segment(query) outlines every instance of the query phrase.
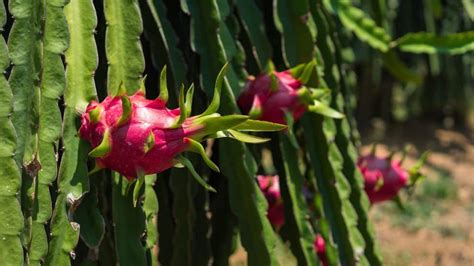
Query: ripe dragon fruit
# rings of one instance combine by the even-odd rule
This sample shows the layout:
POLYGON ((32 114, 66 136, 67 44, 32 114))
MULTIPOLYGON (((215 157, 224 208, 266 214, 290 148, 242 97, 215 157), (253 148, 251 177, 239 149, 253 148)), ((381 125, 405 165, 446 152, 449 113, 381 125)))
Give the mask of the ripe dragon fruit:
POLYGON ((390 160, 390 158, 383 158, 371 155, 360 157, 357 164, 364 177, 365 183, 365 190, 371 203, 375 203, 390 200, 396 196, 401 189, 407 185, 409 176, 408 172, 402 168, 399 162, 390 160))
POLYGON ((284 211, 284 205, 281 196, 279 182, 279 175, 271 176, 258 175, 257 178, 258 184, 264 195, 269 205, 267 215, 267 217, 272 225, 276 228, 280 228, 285 222, 284 211))
POLYGON ((328 266, 329 264, 326 252, 325 240, 324 239, 320 234, 317 234, 315 239, 314 242, 314 250, 315 250, 320 261, 323 266, 328 266))
POLYGON ((182 86, 179 101, 179 108, 173 109, 166 108, 168 97, 166 82, 166 67, 161 74, 161 89, 159 97, 154 100, 146 99, 144 93, 140 90, 131 96, 127 96, 123 87, 120 90, 119 95, 106 97, 103 102, 92 101, 82 115, 79 135, 90 143, 93 148, 89 155, 96 158, 96 168, 109 168, 123 175, 130 181, 147 174, 158 173, 180 164, 188 168, 196 179, 207 188, 213 190, 197 174, 189 160, 184 157, 181 153, 185 151, 195 152, 201 155, 207 165, 215 171, 219 171, 218 167, 208 158, 200 141, 211 138, 220 137, 229 137, 246 142, 256 143, 268 140, 245 134, 239 131, 255 131, 263 130, 267 131, 282 130, 286 126, 270 123, 264 124, 260 121, 250 120, 248 116, 238 115, 221 116, 216 112, 219 107, 221 88, 225 71, 225 66, 217 78, 214 96, 210 105, 202 114, 190 117, 193 91, 192 85, 188 91, 185 102, 184 90, 182 86))
POLYGON ((328 95, 329 90, 325 89, 313 89, 305 86, 316 70, 316 66, 314 61, 309 63, 300 65, 292 69, 281 72, 272 71, 269 73, 262 74, 257 77, 250 76, 245 88, 239 97, 238 104, 243 112, 255 119, 284 124, 297 120, 307 111, 318 113, 327 116, 335 118, 343 118, 342 114, 330 108, 322 102, 322 98, 328 95))
POLYGON ((423 177, 419 172, 420 169, 427 157, 427 153, 425 153, 414 167, 409 170, 405 170, 402 166, 404 155, 402 160, 398 161, 392 160, 392 155, 385 157, 377 157, 375 154, 375 146, 371 154, 358 158, 357 165, 363 176, 365 185, 365 190, 372 204, 394 199, 402 188, 414 185, 419 179, 423 177))

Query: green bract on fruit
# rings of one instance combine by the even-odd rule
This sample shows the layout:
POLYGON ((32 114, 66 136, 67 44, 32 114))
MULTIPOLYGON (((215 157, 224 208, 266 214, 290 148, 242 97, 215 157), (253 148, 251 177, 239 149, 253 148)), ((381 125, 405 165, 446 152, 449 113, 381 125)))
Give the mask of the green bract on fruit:
POLYGON ((240 115, 232 115, 222 116, 216 112, 219 107, 219 97, 226 67, 224 67, 217 78, 214 97, 210 105, 202 114, 190 117, 193 92, 193 85, 187 92, 186 97, 182 86, 179 99, 179 108, 169 110, 166 106, 168 95, 166 84, 166 69, 161 74, 162 86, 160 96, 154 100, 146 99, 144 93, 140 90, 131 96, 127 96, 123 89, 115 96, 108 96, 100 103, 92 101, 82 115, 80 136, 89 142, 94 149, 88 155, 95 157, 99 168, 109 168, 123 175, 131 180, 140 175, 158 173, 170 168, 177 164, 183 165, 189 168, 195 177, 202 183, 190 162, 180 153, 187 151, 199 153, 210 168, 219 172, 218 167, 207 157, 200 141, 211 138, 230 137, 246 142, 255 143, 262 142, 267 140, 243 133, 240 131, 269 131, 282 130, 286 126, 272 123, 250 120, 248 116, 240 115))

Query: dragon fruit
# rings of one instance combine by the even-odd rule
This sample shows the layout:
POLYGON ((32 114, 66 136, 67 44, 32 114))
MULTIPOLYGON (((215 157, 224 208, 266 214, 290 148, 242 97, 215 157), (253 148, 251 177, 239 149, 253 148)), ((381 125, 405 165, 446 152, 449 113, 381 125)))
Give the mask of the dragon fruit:
POLYGON ((258 184, 268 202, 269 206, 267 216, 270 222, 275 228, 279 228, 283 225, 285 221, 284 214, 284 205, 281 196, 279 182, 279 175, 272 176, 258 175, 257 178, 258 184))
POLYGON ((359 157, 357 164, 364 177, 365 185, 365 190, 371 203, 377 203, 393 199, 401 189, 408 185, 409 173, 401 167, 400 162, 392 160, 390 157, 384 158, 371 154, 360 158, 359 157))
POLYGON ((131 181, 140 176, 162 172, 178 164, 189 168, 194 177, 203 185, 212 190, 197 174, 189 160, 180 153, 187 151, 199 153, 210 168, 218 172, 218 167, 208 158, 200 141, 214 137, 228 137, 247 142, 256 143, 268 140, 248 135, 239 131, 282 130, 284 126, 271 123, 264 124, 260 121, 250 120, 248 116, 238 115, 221 116, 216 112, 219 106, 221 88, 225 70, 225 66, 219 74, 213 99, 210 105, 204 113, 190 117, 193 91, 193 86, 189 89, 185 99, 183 86, 181 90, 179 100, 179 108, 173 109, 166 108, 168 93, 166 85, 166 67, 161 73, 161 89, 159 97, 154 100, 147 100, 142 89, 131 96, 127 96, 123 86, 117 96, 107 96, 103 102, 92 101, 82 115, 79 135, 90 143, 93 149, 88 155, 96 158, 96 168, 109 168, 121 174, 131 181))
POLYGON ((325 240, 324 239, 320 234, 317 234, 314 241, 314 250, 315 250, 320 261, 323 266, 328 266, 329 264, 326 252, 325 240))
POLYGON ((325 89, 314 89, 304 86, 308 82, 316 69, 314 61, 309 63, 300 65, 292 69, 281 72, 272 71, 269 73, 262 74, 257 77, 250 76, 245 88, 239 97, 238 103, 243 113, 249 114, 252 118, 267 121, 283 124, 289 123, 289 119, 296 121, 307 111, 318 113, 335 118, 343 118, 342 114, 330 108, 321 101, 324 97, 328 95, 329 90, 325 89))

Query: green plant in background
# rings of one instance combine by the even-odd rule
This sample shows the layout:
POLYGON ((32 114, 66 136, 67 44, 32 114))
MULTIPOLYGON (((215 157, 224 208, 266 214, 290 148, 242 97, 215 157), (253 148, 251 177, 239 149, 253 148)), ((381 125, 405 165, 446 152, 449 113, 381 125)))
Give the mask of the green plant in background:
MULTIPOLYGON (((395 51, 429 53, 432 67, 438 53, 458 54, 474 49, 473 32, 455 33, 451 28, 440 35, 430 32, 392 35, 388 25, 385 1, 369 1, 374 21, 364 12, 367 2, 357 6, 350 1, 322 0, 227 1, 205 0, 166 1, 162 0, 9 0, 7 9, 1 4, 0 20, 5 29, 4 42, 0 48, 0 62, 6 72, 0 81, 0 259, 6 265, 40 264, 49 265, 227 265, 239 242, 246 251, 249 265, 279 265, 276 253, 287 243, 292 254, 300 265, 319 265, 313 245, 317 233, 324 237, 329 263, 347 265, 380 265, 382 260, 368 214, 369 202, 363 190, 363 180, 356 166, 358 133, 353 113, 356 108, 355 75, 351 64, 355 54, 377 53, 385 67, 397 78, 419 84, 419 77, 406 67, 395 51), (186 117, 202 113, 209 104, 224 117, 242 117, 236 101, 248 82, 249 75, 259 76, 273 65, 277 72, 307 64, 311 65, 309 76, 304 71, 304 83, 309 88, 326 88, 312 91, 310 110, 297 120, 286 112, 285 120, 291 128, 285 132, 243 134, 235 130, 270 131, 276 126, 250 120, 229 130, 215 126, 204 147, 194 145, 199 155, 186 153, 186 160, 177 165, 195 169, 190 172, 176 167, 156 174, 149 172, 132 185, 119 174, 109 169, 97 170, 88 154, 99 143, 89 143, 78 136, 82 115, 90 102, 119 94, 131 95, 141 88, 149 99, 166 97, 164 87, 169 86, 169 106, 178 107, 187 115, 176 117, 181 124, 186 117), (262 164, 264 151, 269 151, 280 179, 287 223, 276 233, 266 216, 268 205, 254 177, 265 172, 262 164), (181 84, 187 87, 194 83, 194 97, 186 97, 178 89, 181 84), (316 192, 313 201, 308 203, 301 194, 305 186, 316 192), (209 171, 199 156, 210 164, 209 155, 222 172, 209 171), (199 176, 218 192, 211 193, 192 178, 199 176), (348 46, 352 31, 361 42, 353 47, 348 46), (228 62, 226 77, 218 72, 228 62), (168 73, 160 76, 159 72, 166 64, 168 73), (258 144, 249 146, 234 139, 258 144), (214 86, 222 92, 213 94, 214 86)), ((119 109, 125 114, 129 106, 123 97, 119 109)))

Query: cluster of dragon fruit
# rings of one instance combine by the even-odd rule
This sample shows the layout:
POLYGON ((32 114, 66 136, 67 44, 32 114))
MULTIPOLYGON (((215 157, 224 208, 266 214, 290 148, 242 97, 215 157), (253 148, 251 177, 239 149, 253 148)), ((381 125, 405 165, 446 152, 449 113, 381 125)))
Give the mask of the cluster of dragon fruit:
MULTIPOLYGON (((246 142, 255 143, 259 140, 244 132, 249 131, 279 131, 283 130, 282 134, 288 134, 287 126, 289 127, 307 112, 312 112, 341 120, 345 116, 324 103, 328 93, 327 89, 310 88, 306 84, 315 70, 314 61, 282 72, 270 71, 256 77, 250 76, 237 102, 243 114, 222 116, 218 113, 221 87, 225 73, 225 66, 217 78, 214 96, 208 108, 200 115, 191 116, 192 99, 194 88, 190 87, 186 94, 182 87, 179 98, 179 108, 167 109, 168 94, 166 83, 166 69, 162 70, 160 96, 153 100, 146 99, 143 88, 129 97, 123 87, 116 95, 106 97, 102 102, 92 101, 82 115, 81 126, 78 134, 90 143, 92 151, 88 154, 96 159, 96 169, 109 168, 119 173, 131 181, 149 174, 160 173, 174 166, 179 165, 187 167, 197 181, 209 190, 213 190, 195 171, 191 162, 182 155, 185 151, 199 153, 207 165, 216 172, 220 169, 208 158, 201 142, 210 138, 227 137, 246 142)), ((366 193, 372 205, 397 198, 398 192, 414 184, 413 176, 419 176, 417 169, 407 170, 402 167, 402 161, 394 161, 391 156, 385 158, 377 156, 374 149, 373 153, 359 157, 357 166, 363 176, 366 193)), ((285 211, 280 190, 279 176, 257 175, 257 182, 268 202, 267 217, 277 232, 285 223, 285 211)), ((319 232, 314 239, 314 250, 323 265, 328 265, 326 254, 325 240, 319 232)))

